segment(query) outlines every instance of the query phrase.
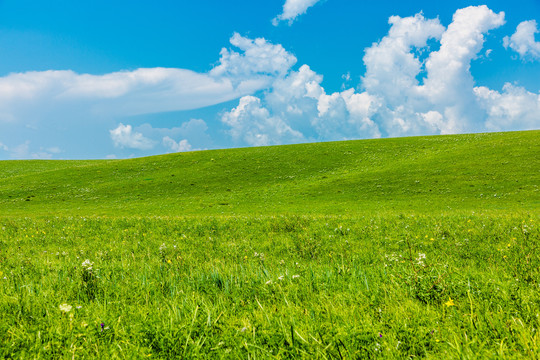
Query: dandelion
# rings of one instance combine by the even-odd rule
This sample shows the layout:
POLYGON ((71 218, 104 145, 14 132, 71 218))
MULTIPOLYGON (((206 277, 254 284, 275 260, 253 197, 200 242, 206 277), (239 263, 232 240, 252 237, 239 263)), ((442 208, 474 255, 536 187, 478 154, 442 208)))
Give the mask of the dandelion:
POLYGON ((450 297, 448 301, 443 304, 448 307, 453 306, 455 306, 455 303, 454 302, 450 297))
POLYGON ((65 312, 63 313, 67 313, 71 311, 72 310, 72 306, 64 303, 65 304, 60 304, 59 307, 60 311, 65 312))

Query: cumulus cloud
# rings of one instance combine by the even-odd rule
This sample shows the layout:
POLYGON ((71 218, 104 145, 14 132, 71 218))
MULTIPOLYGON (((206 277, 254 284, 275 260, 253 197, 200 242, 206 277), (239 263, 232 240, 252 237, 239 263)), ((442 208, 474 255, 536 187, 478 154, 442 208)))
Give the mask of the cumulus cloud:
POLYGON ((0 143, 0 150, 6 151, 10 150, 9 149, 6 145, 1 142, 0 143))
POLYGON ((116 129, 110 130, 110 135, 115 147, 126 148, 130 148, 134 149, 145 150, 152 149, 154 146, 154 142, 149 139, 144 137, 141 133, 132 131, 132 125, 123 125, 121 122, 116 129))
POLYGON ((375 98, 366 93, 358 94, 352 89, 327 95, 325 89, 321 86, 322 76, 316 73, 306 65, 302 65, 298 71, 293 71, 285 78, 276 80, 272 89, 265 94, 263 99, 251 96, 241 98, 238 106, 222 116, 222 121, 230 127, 230 133, 235 140, 242 140, 250 145, 263 145, 278 144, 314 140, 337 140, 349 138, 376 137, 381 136, 378 127, 369 117, 375 113, 378 105, 375 98))
POLYGON ((475 88, 475 94, 479 100, 483 108, 487 111, 488 117, 485 124, 486 128, 491 131, 512 130, 526 130, 537 129, 540 125, 540 94, 535 94, 528 91, 521 87, 506 83, 503 88, 502 92, 495 91, 485 87, 479 87, 475 88))
POLYGON ((456 11, 447 29, 437 19, 427 19, 421 14, 410 17, 393 16, 389 18, 390 29, 387 35, 365 50, 364 62, 367 67, 358 91, 353 88, 328 94, 322 86, 323 77, 306 65, 275 79, 271 87, 260 97, 246 96, 241 99, 238 106, 223 115, 222 120, 229 128, 234 139, 241 140, 250 145, 262 145, 303 140, 335 140, 392 136, 459 133, 470 131, 530 129, 540 127, 540 109, 538 105, 538 95, 508 84, 499 92, 483 87, 476 87, 470 71, 471 63, 481 55, 486 33, 505 24, 505 14, 492 12, 487 6, 471 6, 456 11), (431 50, 430 46, 437 42, 441 45, 438 50, 431 50))
POLYGON ((448 28, 444 28, 437 19, 426 19, 420 14, 410 18, 390 17, 391 28, 387 36, 366 50, 364 61, 366 65, 366 74, 363 78, 363 85, 367 92, 378 99, 381 105, 375 118, 387 135, 392 136, 427 134, 445 134, 476 130, 482 126, 476 123, 484 118, 474 96, 474 80, 470 72, 471 61, 477 57, 483 46, 485 33, 504 24, 504 13, 495 13, 485 6, 472 6, 456 11, 448 28), (440 50, 430 52, 425 63, 421 62, 417 53, 419 48, 429 51, 428 39, 434 39, 440 42, 440 50), (422 85, 417 78, 425 73, 422 85))
POLYGON ((306 13, 307 9, 311 7, 321 0, 286 0, 283 6, 283 12, 272 20, 272 25, 277 26, 280 21, 288 21, 290 26, 298 16, 306 13))
POLYGON ((252 96, 246 96, 241 98, 237 107, 222 115, 222 121, 230 127, 230 133, 234 140, 241 140, 252 146, 261 146, 279 144, 290 142, 299 142, 303 140, 303 135, 299 132, 292 129, 282 118, 275 116, 271 116, 269 110, 262 106, 259 98, 252 96))
POLYGON ((165 136, 162 140, 164 146, 165 146, 174 152, 182 152, 191 151, 192 147, 189 143, 187 139, 179 140, 181 141, 177 142, 173 139, 168 136, 165 136))
POLYGON ((540 32, 538 28, 536 20, 531 20, 522 22, 518 25, 515 33, 510 37, 504 37, 503 42, 505 49, 509 47, 520 55, 523 60, 536 60, 540 59, 540 41, 535 41, 535 34, 540 32))
POLYGON ((214 68, 209 74, 219 77, 225 77, 233 79, 251 79, 258 76, 265 77, 263 76, 277 77, 285 75, 297 60, 295 56, 287 52, 281 45, 275 45, 270 43, 263 38, 250 39, 243 37, 237 33, 234 33, 229 42, 243 52, 241 53, 225 48, 221 49, 221 56, 219 65, 214 68))
POLYGON ((505 12, 495 13, 484 5, 482 6, 473 6, 458 10, 454 15, 452 22, 442 36, 440 50, 431 53, 426 63, 427 77, 420 91, 444 117, 444 124, 441 129, 442 133, 454 133, 479 129, 474 122, 480 115, 474 99, 474 80, 470 72, 471 61, 476 58, 482 49, 484 42, 484 34, 493 29, 500 27, 505 23, 505 12))
POLYGON ((413 17, 402 18, 398 16, 393 16, 388 20, 391 27, 387 36, 377 43, 366 49, 363 60, 366 66, 366 73, 362 80, 364 88, 370 93, 382 95, 390 106, 398 106, 406 101, 411 92, 418 84, 416 77, 422 70, 422 64, 412 51, 413 47, 424 48, 430 38, 440 39, 445 29, 440 23, 438 19, 427 20, 420 13, 413 17))

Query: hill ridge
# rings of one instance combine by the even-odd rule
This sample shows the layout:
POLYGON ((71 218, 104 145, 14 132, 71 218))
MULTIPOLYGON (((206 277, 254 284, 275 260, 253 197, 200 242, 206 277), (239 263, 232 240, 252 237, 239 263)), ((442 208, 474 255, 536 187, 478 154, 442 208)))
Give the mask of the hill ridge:
POLYGON ((494 210, 538 210, 540 203, 540 130, 532 131, 360 140, 188 152, 122 160, 16 161, 0 162, 0 206, 4 215, 47 214, 107 215, 187 215, 191 214, 232 215, 251 213, 305 213, 338 214, 385 211, 404 212, 430 212, 450 209, 468 211, 476 209, 494 210))

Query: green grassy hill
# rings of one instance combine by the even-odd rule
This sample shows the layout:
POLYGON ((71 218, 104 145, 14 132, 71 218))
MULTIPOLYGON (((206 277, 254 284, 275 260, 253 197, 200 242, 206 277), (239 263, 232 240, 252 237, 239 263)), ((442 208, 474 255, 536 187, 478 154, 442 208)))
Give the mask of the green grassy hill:
POLYGON ((125 160, 75 161, 2 161, 0 167, 0 359, 124 359, 249 359, 539 359, 540 349, 540 190, 540 131, 369 140, 195 152, 125 160))
POLYGON ((365 212, 442 212, 458 210, 537 210, 540 206, 540 131, 404 138, 337 142, 193 152, 124 160, 74 161, 0 161, 0 206, 3 215, 172 215, 267 214, 271 213, 358 214, 365 212))

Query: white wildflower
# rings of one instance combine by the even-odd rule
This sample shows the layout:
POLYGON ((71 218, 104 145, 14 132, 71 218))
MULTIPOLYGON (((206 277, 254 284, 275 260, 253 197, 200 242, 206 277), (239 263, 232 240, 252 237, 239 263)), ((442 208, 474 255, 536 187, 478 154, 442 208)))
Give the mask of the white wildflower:
POLYGON ((67 313, 71 311, 72 310, 72 306, 67 304, 60 304, 59 307, 60 311, 67 313))
POLYGON ((93 266, 95 264, 88 259, 86 259, 81 265, 82 268, 87 271, 92 271, 92 268, 93 266))

